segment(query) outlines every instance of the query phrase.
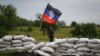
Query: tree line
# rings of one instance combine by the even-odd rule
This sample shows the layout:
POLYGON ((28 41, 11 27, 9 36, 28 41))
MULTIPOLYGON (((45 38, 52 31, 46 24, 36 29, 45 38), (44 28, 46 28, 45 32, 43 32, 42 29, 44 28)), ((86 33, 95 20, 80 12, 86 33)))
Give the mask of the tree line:
POLYGON ((29 26, 33 24, 33 21, 27 20, 16 15, 18 14, 16 12, 17 10, 13 5, 9 4, 10 5, 0 5, 0 36, 2 36, 8 34, 8 31, 10 31, 17 27, 18 26, 29 26))
POLYGON ((96 25, 95 23, 86 23, 78 24, 78 23, 74 21, 71 23, 71 27, 73 28, 71 31, 72 36, 81 37, 92 38, 96 38, 98 36, 100 39, 99 33, 100 35, 100 32, 97 32, 97 27, 100 28, 100 25, 96 25))

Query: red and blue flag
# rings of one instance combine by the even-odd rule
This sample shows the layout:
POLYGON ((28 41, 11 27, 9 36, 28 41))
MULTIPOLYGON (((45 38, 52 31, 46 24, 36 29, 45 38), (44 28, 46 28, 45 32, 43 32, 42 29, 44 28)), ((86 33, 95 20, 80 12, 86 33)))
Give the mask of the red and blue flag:
POLYGON ((57 10, 59 9, 53 8, 49 3, 46 8, 42 18, 43 18, 43 21, 47 22, 49 24, 57 24, 55 23, 59 20, 58 19, 62 13, 60 12, 62 11, 57 10))

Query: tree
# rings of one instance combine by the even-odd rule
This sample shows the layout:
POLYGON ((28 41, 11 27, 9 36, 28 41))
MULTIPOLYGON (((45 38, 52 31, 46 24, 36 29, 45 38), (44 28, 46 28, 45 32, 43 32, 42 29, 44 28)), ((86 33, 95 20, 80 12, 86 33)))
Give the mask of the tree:
MULTIPOLYGON (((7 18, 9 20, 6 20, 7 24, 6 25, 6 29, 8 30, 12 30, 16 25, 16 8, 10 4, 11 5, 0 5, 0 16, 1 14, 0 21, 2 18, 2 16, 7 18)), ((3 24, 2 23, 2 25, 3 25, 3 24)))
POLYGON ((83 24, 75 26, 75 27, 71 32, 73 36, 80 36, 92 38, 97 36, 96 28, 95 24, 91 23, 86 23, 88 24, 83 24))
POLYGON ((96 25, 93 23, 89 24, 91 23, 86 23, 88 24, 83 24, 81 25, 82 35, 81 33, 82 36, 91 38, 92 37, 96 37, 97 35, 96 29, 96 25))
POLYGON ((66 27, 66 23, 63 21, 58 21, 58 27, 62 28, 66 27))
POLYGON ((81 30, 80 25, 79 25, 75 26, 75 27, 71 32, 73 36, 81 36, 81 30))
POLYGON ((11 29, 15 28, 16 24, 16 8, 14 6, 10 5, 0 5, 0 36, 5 36, 3 35, 7 34, 8 30, 13 30, 11 29))
POLYGON ((77 24, 74 20, 71 24, 71 27, 73 27, 77 26, 77 24))

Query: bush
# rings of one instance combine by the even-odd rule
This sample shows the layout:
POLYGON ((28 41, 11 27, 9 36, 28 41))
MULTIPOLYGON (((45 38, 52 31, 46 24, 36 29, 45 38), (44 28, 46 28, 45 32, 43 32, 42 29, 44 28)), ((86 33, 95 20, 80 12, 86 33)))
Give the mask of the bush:
POLYGON ((0 27, 0 38, 7 34, 7 29, 5 27, 1 26, 0 27))
POLYGON ((73 36, 80 36, 92 38, 97 36, 96 28, 95 24, 91 23, 86 23, 88 24, 83 24, 75 26, 75 27, 71 32, 73 36))

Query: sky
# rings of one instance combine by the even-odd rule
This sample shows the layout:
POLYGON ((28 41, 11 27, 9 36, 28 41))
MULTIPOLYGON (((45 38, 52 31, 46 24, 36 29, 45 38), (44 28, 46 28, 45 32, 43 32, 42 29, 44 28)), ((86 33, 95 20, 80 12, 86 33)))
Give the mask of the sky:
POLYGON ((66 25, 69 25, 73 22, 71 21, 76 21, 78 23, 93 23, 93 22, 97 24, 100 24, 100 0, 0 0, 0 4, 2 5, 6 5, 10 4, 15 5, 13 6, 17 8, 17 15, 23 18, 30 20, 36 20, 35 14, 36 15, 38 13, 39 13, 43 14, 46 7, 48 3, 50 4, 55 8, 61 11, 62 13, 62 14, 59 19, 59 21, 63 21, 62 20, 66 22, 66 25))

